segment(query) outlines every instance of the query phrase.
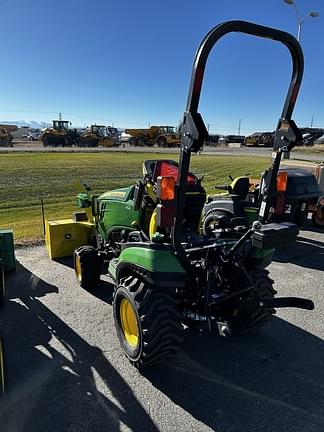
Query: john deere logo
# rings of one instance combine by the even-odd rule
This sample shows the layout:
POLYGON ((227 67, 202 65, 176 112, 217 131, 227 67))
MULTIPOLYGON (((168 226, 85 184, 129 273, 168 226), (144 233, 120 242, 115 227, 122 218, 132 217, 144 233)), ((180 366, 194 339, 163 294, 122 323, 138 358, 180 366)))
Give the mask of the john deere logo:
POLYGON ((70 240, 72 238, 72 234, 70 233, 66 233, 64 237, 65 237, 66 240, 70 240))

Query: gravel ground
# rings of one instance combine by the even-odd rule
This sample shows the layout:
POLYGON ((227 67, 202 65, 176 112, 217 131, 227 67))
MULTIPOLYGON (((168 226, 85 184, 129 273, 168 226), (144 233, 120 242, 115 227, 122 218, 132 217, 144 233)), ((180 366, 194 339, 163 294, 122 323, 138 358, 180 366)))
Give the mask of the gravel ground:
POLYGON ((105 277, 99 289, 92 294, 79 288, 69 259, 58 262, 49 260, 44 246, 16 250, 17 271, 7 276, 7 286, 10 299, 3 310, 1 328, 6 340, 9 396, 2 406, 1 432, 45 431, 220 431, 304 432, 324 430, 324 302, 323 298, 324 234, 310 231, 302 231, 297 245, 279 250, 270 268, 270 275, 275 281, 275 287, 282 296, 297 295, 313 299, 317 308, 312 312, 295 309, 281 309, 271 322, 255 333, 225 339, 212 335, 200 335, 188 331, 178 357, 150 369, 142 376, 126 360, 121 351, 114 330, 111 302, 112 287, 105 277))

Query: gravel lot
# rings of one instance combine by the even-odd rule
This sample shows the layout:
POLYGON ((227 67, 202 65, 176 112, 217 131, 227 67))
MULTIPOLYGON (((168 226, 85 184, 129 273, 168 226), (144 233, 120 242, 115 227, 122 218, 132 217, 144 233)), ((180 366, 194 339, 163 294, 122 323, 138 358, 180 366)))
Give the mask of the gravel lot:
POLYGON ((115 334, 111 303, 112 286, 105 277, 98 291, 89 293, 77 286, 70 260, 50 261, 43 246, 16 250, 18 270, 7 277, 9 299, 2 313, 1 327, 6 340, 8 383, 10 391, 0 423, 2 432, 39 431, 220 431, 304 432, 324 430, 324 302, 323 298, 324 234, 311 231, 302 231, 297 244, 280 250, 270 268, 270 275, 275 281, 275 287, 282 296, 297 295, 313 299, 317 308, 312 312, 294 309, 281 309, 273 320, 257 332, 227 339, 188 332, 179 355, 168 362, 150 369, 142 377, 124 358, 115 334))

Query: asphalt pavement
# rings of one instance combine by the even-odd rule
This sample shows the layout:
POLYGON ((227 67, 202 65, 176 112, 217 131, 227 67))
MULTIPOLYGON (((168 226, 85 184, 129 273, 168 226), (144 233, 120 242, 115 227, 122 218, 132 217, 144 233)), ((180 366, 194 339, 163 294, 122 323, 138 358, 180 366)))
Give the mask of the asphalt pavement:
POLYGON ((128 363, 121 350, 115 332, 112 313, 112 287, 105 276, 98 290, 91 293, 81 289, 76 282, 70 260, 50 261, 43 246, 16 250, 17 271, 7 276, 8 300, 1 315, 1 328, 6 340, 8 397, 0 403, 3 409, 0 420, 1 432, 102 431, 148 431, 289 432, 324 431, 324 298, 323 293, 324 247, 324 233, 317 232, 311 229, 302 231, 296 244, 279 249, 269 269, 279 296, 297 295, 312 299, 317 307, 312 311, 293 309, 280 309, 272 321, 256 332, 225 339, 215 335, 200 335, 189 330, 178 356, 147 370, 143 376, 128 363))

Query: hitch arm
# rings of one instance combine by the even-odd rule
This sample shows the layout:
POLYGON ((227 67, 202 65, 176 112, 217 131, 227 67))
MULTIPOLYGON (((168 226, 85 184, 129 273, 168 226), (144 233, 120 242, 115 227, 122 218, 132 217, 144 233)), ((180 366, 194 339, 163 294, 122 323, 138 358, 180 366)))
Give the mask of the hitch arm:
POLYGON ((240 309, 254 309, 260 307, 268 309, 276 308, 291 307, 309 310, 314 310, 314 304, 312 300, 295 297, 278 297, 280 298, 267 299, 269 298, 261 299, 243 299, 237 301, 237 307, 240 309))

